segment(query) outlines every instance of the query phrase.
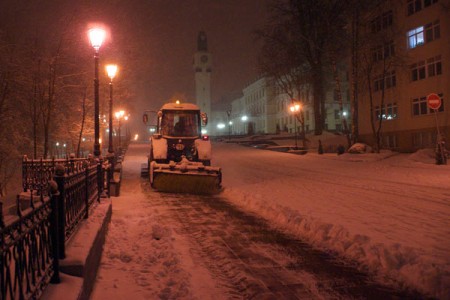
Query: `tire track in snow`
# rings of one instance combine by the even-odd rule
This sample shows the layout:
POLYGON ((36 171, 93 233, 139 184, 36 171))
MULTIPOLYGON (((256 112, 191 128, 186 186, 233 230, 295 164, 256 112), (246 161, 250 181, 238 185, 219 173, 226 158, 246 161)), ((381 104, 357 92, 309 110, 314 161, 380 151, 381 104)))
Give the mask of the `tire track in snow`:
POLYGON ((378 285, 365 274, 336 260, 332 255, 315 250, 305 243, 273 229, 261 218, 241 211, 219 197, 206 197, 166 194, 162 197, 182 226, 182 234, 188 236, 192 243, 197 260, 208 268, 221 287, 227 291, 225 295, 231 299, 331 299, 351 299, 364 298, 368 295, 377 298, 420 298, 416 295, 397 291, 378 285))

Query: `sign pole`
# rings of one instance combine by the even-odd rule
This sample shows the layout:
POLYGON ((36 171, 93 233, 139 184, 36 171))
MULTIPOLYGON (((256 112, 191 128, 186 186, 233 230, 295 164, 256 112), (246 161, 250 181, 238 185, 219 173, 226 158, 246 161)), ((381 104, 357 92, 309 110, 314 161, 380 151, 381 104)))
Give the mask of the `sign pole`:
POLYGON ((437 145, 437 150, 438 150, 441 157, 440 158, 443 164, 445 164, 445 156, 443 146, 440 140, 441 136, 439 126, 437 112, 440 107, 442 103, 440 96, 434 93, 432 93, 427 96, 427 104, 429 108, 434 110, 435 120, 436 121, 437 135, 436 141, 437 145))

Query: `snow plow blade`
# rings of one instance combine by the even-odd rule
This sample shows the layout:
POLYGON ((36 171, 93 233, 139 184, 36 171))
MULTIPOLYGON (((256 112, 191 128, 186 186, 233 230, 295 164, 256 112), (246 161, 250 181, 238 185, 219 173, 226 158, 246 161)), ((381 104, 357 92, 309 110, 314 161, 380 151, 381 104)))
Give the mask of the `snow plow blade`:
POLYGON ((181 193, 205 195, 211 195, 221 193, 221 169, 217 167, 204 166, 202 163, 196 162, 184 162, 176 163, 172 162, 168 164, 159 164, 155 162, 152 162, 150 168, 150 183, 153 188, 160 192, 181 193))

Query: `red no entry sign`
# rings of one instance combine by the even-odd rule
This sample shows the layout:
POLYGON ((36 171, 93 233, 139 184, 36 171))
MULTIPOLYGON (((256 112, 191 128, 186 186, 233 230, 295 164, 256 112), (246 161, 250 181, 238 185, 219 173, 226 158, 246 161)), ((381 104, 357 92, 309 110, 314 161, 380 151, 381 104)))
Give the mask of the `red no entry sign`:
POLYGON ((427 103, 429 108, 432 109, 436 110, 440 108, 441 104, 441 99, 438 94, 432 93, 427 96, 427 103))

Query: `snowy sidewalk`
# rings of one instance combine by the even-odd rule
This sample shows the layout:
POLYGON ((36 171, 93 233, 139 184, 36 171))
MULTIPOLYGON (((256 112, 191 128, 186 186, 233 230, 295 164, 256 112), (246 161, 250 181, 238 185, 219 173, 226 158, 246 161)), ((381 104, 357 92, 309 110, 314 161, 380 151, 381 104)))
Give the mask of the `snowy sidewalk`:
POLYGON ((140 145, 132 144, 127 151, 123 165, 123 178, 120 197, 112 198, 113 206, 112 218, 107 236, 102 259, 96 283, 91 299, 97 300, 110 299, 211 299, 216 292, 215 287, 210 285, 211 279, 208 272, 200 267, 195 265, 189 254, 189 247, 183 237, 177 234, 166 209, 163 205, 158 205, 161 200, 160 195, 155 192, 144 193, 142 189, 145 184, 140 177, 140 170, 141 164, 147 162, 148 145, 140 145))

